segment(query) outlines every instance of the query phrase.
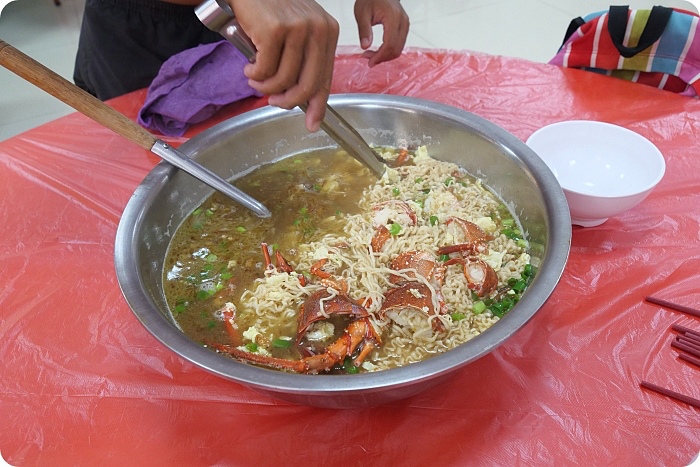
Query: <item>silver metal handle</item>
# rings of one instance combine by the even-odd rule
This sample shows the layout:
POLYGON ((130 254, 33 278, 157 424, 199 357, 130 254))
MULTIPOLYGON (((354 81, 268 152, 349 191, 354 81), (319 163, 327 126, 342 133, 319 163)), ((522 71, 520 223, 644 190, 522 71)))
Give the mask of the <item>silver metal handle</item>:
MULTIPOLYGON (((353 157, 368 167, 380 178, 385 172, 386 168, 385 162, 367 143, 355 128, 351 125, 328 104, 326 114, 321 124, 321 128, 335 141, 353 157)), ((219 33, 235 46, 250 62, 254 64, 257 51, 254 44, 241 27, 229 5, 223 0, 207 0, 195 9, 195 13, 202 23, 210 29, 219 33)), ((306 104, 298 106, 306 113, 307 108, 306 104)))
POLYGON ((223 179, 202 165, 191 159, 181 152, 161 140, 156 140, 151 150, 152 152, 176 167, 193 176, 218 191, 224 194, 252 211, 258 216, 262 218, 267 218, 271 217, 271 212, 261 203, 249 195, 240 190, 223 179))
POLYGON ((229 5, 224 0, 207 0, 195 9, 195 13, 202 23, 209 29, 219 33, 223 36, 230 42, 248 59, 250 63, 254 63, 257 50, 252 41, 243 30, 229 5))

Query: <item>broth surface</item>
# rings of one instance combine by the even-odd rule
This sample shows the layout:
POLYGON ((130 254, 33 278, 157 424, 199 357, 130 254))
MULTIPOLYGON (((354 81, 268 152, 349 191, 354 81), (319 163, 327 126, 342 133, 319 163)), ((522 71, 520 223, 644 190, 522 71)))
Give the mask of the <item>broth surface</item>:
POLYGON ((391 149, 381 154, 387 159, 407 158, 406 162, 378 181, 370 171, 341 150, 331 149, 296 155, 258 169, 234 182, 236 186, 264 203, 272 213, 271 219, 261 219, 217 192, 190 215, 178 229, 170 245, 164 273, 165 295, 175 320, 190 338, 247 362, 291 371, 349 373, 387 369, 419 361, 454 347, 485 331, 514 306, 534 274, 518 220, 490 190, 457 166, 430 158, 423 147, 412 153, 391 149), (363 343, 351 347, 347 329, 364 329, 363 343), (314 310, 313 319, 303 324, 299 317, 302 305, 314 310), (320 370, 315 367, 320 356, 328 356, 331 349, 338 349, 320 370), (272 264, 266 268, 261 242, 267 244, 272 264), (279 251, 291 268, 284 272, 275 256, 279 251), (333 312, 340 298, 347 311, 333 312))
POLYGON ((263 220, 217 191, 188 217, 174 235, 166 260, 164 284, 167 302, 177 322, 184 332, 198 342, 228 343, 228 336, 222 326, 220 316, 212 312, 228 302, 238 302, 243 291, 253 286, 254 280, 263 276, 264 270, 261 242, 265 242, 284 252, 285 258, 292 262, 296 259, 297 246, 302 243, 313 241, 330 232, 342 232, 344 214, 355 214, 359 212, 358 201, 363 190, 377 179, 368 170, 341 150, 326 149, 305 154, 299 154, 259 168, 250 174, 234 182, 235 186, 257 199, 262 200, 273 216, 263 220))

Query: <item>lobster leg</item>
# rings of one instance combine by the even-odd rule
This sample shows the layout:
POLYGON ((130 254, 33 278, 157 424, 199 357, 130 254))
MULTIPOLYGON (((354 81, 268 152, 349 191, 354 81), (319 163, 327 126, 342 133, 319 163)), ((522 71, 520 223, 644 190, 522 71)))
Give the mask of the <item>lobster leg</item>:
MULTIPOLYGON (((261 354, 244 351, 236 347, 220 344, 210 344, 213 348, 223 353, 229 354, 241 361, 266 366, 272 368, 293 371, 299 373, 317 374, 322 371, 329 371, 336 365, 340 364, 346 357, 351 355, 363 342, 371 348, 380 340, 368 318, 362 318, 351 323, 340 338, 326 348, 324 353, 296 360, 290 360, 266 356, 261 354)), ((364 358, 370 352, 359 352, 364 358)))

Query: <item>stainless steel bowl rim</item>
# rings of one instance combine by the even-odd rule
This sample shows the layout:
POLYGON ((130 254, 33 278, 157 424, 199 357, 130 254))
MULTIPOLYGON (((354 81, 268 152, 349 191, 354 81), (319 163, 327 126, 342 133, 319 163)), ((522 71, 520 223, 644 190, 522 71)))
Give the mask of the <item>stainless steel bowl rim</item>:
MULTIPOLYGON (((392 389, 435 378, 465 365, 494 350, 532 318, 546 301, 560 278, 569 253, 571 238, 571 224, 565 197, 555 177, 543 161, 524 143, 500 127, 476 115, 450 106, 421 99, 401 96, 366 94, 331 95, 329 103, 339 109, 345 106, 375 106, 398 107, 418 112, 427 111, 459 121, 514 151, 531 172, 535 182, 541 187, 551 217, 548 227, 549 245, 544 261, 555 263, 557 267, 546 270, 540 268, 533 284, 541 282, 549 286, 529 289, 517 305, 518 313, 509 313, 490 329, 458 347, 424 361, 394 369, 355 375, 304 375, 275 371, 241 363, 212 351, 191 340, 159 311, 153 312, 154 305, 143 287, 134 245, 140 240, 135 235, 142 220, 143 207, 177 170, 166 162, 159 163, 145 178, 135 191, 125 209, 118 227, 115 242, 115 266, 119 284, 125 298, 133 312, 147 330, 165 346, 186 360, 207 371, 227 379, 269 392, 310 395, 351 394, 372 390, 392 389)), ((263 107, 235 117, 237 126, 255 125, 297 110, 289 111, 272 107, 263 107)), ((180 150, 190 155, 220 129, 224 122, 205 131, 181 145, 180 150)))

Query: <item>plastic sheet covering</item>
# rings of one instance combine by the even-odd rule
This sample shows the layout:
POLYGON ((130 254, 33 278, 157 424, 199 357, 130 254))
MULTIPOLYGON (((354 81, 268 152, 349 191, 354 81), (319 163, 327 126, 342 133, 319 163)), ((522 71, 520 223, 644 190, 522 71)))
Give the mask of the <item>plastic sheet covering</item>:
MULTIPOLYGON (((523 465, 687 465, 700 450, 700 410, 638 387, 642 379, 700 399, 700 369, 680 361, 670 345, 673 322, 700 330, 700 320, 644 301, 645 297, 666 288, 665 299, 691 294, 698 282, 685 280, 700 254, 700 101, 647 87, 586 72, 474 53, 414 49, 392 62, 369 69, 356 50, 344 50, 337 62, 332 92, 389 93, 427 98, 467 110, 502 126, 523 140, 543 125, 569 119, 593 119, 621 125, 646 136, 660 148, 667 161, 667 175, 650 196, 637 207, 594 228, 574 228, 571 255, 561 281, 548 302, 527 325, 496 350, 454 374, 446 383, 408 399, 374 408, 335 411, 290 405, 210 374, 177 357, 159 343, 138 322, 121 296, 113 266, 113 240, 120 216, 132 192, 157 161, 157 157, 75 113, 0 143, 0 434, 0 453, 12 465, 123 465, 130 462, 153 465, 523 465)), ((134 119, 146 96, 143 90, 111 101, 112 106, 134 119)), ((190 130, 186 138, 217 122, 265 102, 249 100, 226 108, 210 121, 190 130)))

